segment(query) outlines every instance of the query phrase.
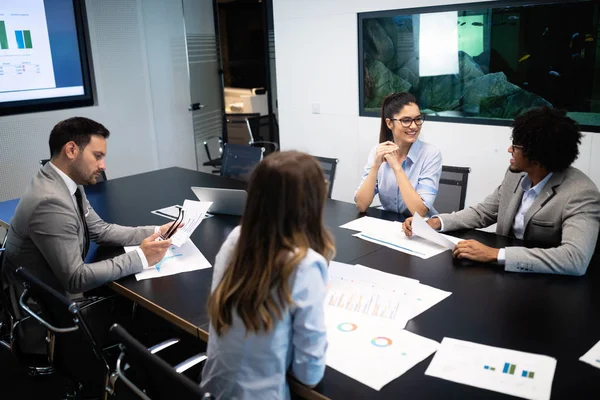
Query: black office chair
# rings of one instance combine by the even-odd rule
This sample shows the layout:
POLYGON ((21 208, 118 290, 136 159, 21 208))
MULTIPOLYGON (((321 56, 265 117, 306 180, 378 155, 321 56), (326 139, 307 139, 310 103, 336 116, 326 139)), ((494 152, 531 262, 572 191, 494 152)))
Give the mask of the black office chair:
POLYGON ((180 373, 206 359, 204 354, 197 355, 173 367, 155 354, 154 348, 147 349, 118 324, 114 324, 110 329, 110 333, 113 339, 119 343, 121 353, 116 363, 115 371, 111 375, 109 389, 109 393, 122 400, 124 391, 127 398, 131 398, 131 393, 140 399, 149 400, 176 399, 180 400, 195 399, 212 399, 211 395, 201 390, 198 384, 180 373), (125 385, 118 385, 120 380, 125 385))
POLYGON ((269 115, 265 115, 263 116, 249 117, 248 122, 250 129, 251 141, 249 145, 265 147, 266 151, 265 152, 266 155, 279 150, 277 126, 275 118, 269 115))
MULTIPOLYGON (((20 364, 26 367, 27 371, 30 376, 42 376, 54 374, 54 368, 44 354, 35 354, 23 352, 19 343, 19 339, 24 333, 22 324, 31 318, 29 316, 18 315, 14 309, 19 306, 10 299, 9 288, 5 288, 2 280, 3 275, 0 271, 0 347, 12 352, 20 364)), ((2 268, 4 249, 8 235, 9 225, 0 219, 0 269, 2 268)))
POLYGON ((203 143, 208 160, 209 161, 204 162, 202 166, 209 166, 214 168, 213 173, 220 173, 220 168, 222 164, 223 139, 219 136, 212 136, 203 141, 203 143))
MULTIPOLYGON (((102 170, 101 175, 96 181, 96 183, 102 182, 107 180, 107 176, 104 170, 103 172, 102 170)), ((43 159, 41 160, 40 161, 40 166, 42 167, 47 164, 46 163, 50 161, 50 159, 43 159)))
POLYGON ((248 181, 255 166, 262 160, 264 152, 264 148, 254 147, 246 145, 239 145, 228 143, 224 145, 221 175, 223 176, 245 181, 248 181))
POLYGON ((328 193, 328 198, 331 198, 337 165, 339 163, 339 159, 335 158, 330 158, 314 156, 314 158, 318 160, 322 168, 327 182, 329 186, 328 193))
POLYGON ((463 209, 465 205, 466 193, 468 180, 468 176, 470 172, 470 168, 466 167, 442 166, 442 172, 439 184, 438 194, 435 200, 434 205, 435 210, 439 213, 450 213, 454 211, 458 211, 463 209))
POLYGON ((82 314, 80 306, 40 280, 21 266, 15 272, 16 277, 21 280, 25 289, 19 299, 19 306, 31 318, 35 319, 47 329, 48 335, 48 357, 57 372, 69 380, 69 398, 77 399, 82 397, 85 388, 86 393, 93 393, 102 398, 105 391, 106 381, 110 372, 109 366, 101 348, 97 344, 82 314))

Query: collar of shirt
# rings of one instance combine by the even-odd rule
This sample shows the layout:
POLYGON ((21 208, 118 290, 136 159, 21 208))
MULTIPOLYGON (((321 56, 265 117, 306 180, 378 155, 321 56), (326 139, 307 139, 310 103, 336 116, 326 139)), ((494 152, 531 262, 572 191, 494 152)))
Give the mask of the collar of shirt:
POLYGON ((413 164, 415 163, 419 156, 420 151, 422 144, 420 140, 416 140, 411 146, 408 153, 405 162, 410 159, 410 163, 413 164))
POLYGON ((50 161, 49 162, 50 166, 56 171, 63 180, 65 183, 72 197, 74 194, 77 189, 77 184, 67 175, 57 167, 50 161))
POLYGON ((524 192, 528 192, 528 191, 532 190, 535 192, 535 196, 537 197, 544 187, 548 180, 552 177, 553 173, 549 173, 548 175, 541 180, 538 184, 533 187, 531 187, 532 182, 528 176, 526 174, 521 183, 522 188, 524 192))

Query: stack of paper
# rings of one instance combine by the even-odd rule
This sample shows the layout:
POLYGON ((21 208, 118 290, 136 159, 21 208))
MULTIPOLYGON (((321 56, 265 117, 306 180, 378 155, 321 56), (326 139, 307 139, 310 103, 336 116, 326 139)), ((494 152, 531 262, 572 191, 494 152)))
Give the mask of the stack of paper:
POLYGON ((325 314, 329 346, 327 354, 327 365, 377 390, 401 375, 435 351, 438 343, 403 330, 407 321, 431 307, 451 294, 422 284, 417 280, 383 272, 363 266, 331 262, 329 268, 329 281, 327 294, 325 300, 325 314))
POLYGON ((432 229, 417 213, 413 220, 413 237, 407 237, 402 229, 402 224, 398 222, 388 221, 370 217, 363 217, 341 226, 343 228, 360 231, 353 236, 372 242, 425 259, 429 258, 448 250, 453 250, 455 246, 461 239, 441 234, 432 229))
MULTIPOLYGON (((154 266, 150 266, 134 276, 138 281, 148 279, 172 275, 180 273, 203 269, 213 267, 189 238, 184 244, 179 247, 173 245, 168 249, 164 258, 154 266)), ((138 246, 124 246, 126 252, 134 251, 138 246)))
POLYGON ((485 389, 533 400, 545 400, 550 399, 552 383, 556 366, 556 359, 550 357, 495 347, 449 338, 444 338, 426 372, 427 375, 485 389))

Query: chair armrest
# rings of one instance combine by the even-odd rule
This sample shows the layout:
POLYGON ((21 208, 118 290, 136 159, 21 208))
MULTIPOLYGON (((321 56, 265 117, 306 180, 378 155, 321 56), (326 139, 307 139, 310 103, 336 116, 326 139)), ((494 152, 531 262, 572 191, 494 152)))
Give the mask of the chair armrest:
POLYGON ((72 332, 78 330, 78 326, 74 326, 65 328, 59 328, 52 325, 41 317, 27 306, 26 299, 28 295, 28 291, 29 290, 25 289, 19 299, 19 304, 22 309, 28 314, 39 322, 44 326, 51 331, 55 333, 65 333, 72 332))
POLYGON ((252 144, 255 145, 266 144, 271 145, 273 146, 275 151, 277 151, 279 148, 278 144, 276 142, 266 141, 253 141, 252 144))
POLYGON ((155 354, 179 342, 181 340, 176 338, 172 338, 164 341, 153 346, 147 349, 151 352, 149 353, 155 354))
POLYGON ((177 373, 181 373, 184 372, 190 368, 202 362, 207 359, 206 353, 200 353, 178 364, 174 367, 177 373))

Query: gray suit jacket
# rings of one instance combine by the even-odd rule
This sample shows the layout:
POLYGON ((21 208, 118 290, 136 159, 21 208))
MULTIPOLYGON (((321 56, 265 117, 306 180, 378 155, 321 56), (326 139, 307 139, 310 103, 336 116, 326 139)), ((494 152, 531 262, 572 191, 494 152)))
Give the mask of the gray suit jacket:
MULTIPOLYGON (((524 239, 540 245, 546 249, 538 248, 510 247, 506 248, 505 270, 517 272, 531 272, 576 275, 584 275, 593 254, 596 245, 600 223, 600 194, 592 181, 578 169, 570 167, 563 172, 554 173, 525 215, 525 226, 524 239)), ((500 186, 480 204, 451 214, 440 214, 445 231, 486 227, 497 222, 496 234, 511 236, 514 219, 520 206, 523 194, 521 181, 526 174, 507 172, 500 186)))
MULTIPOLYGON (((63 293, 77 294, 97 287, 106 283, 142 270, 142 263, 137 252, 126 253, 109 260, 86 264, 82 260, 84 241, 84 228, 77 209, 64 181, 48 162, 35 176, 20 200, 10 225, 3 268, 3 273, 12 281, 11 271, 20 266, 27 268, 41 279, 63 293)), ((127 245, 136 245, 154 232, 154 227, 145 227, 131 228, 106 223, 96 213, 90 205, 81 187, 90 239, 100 245, 122 246, 127 245)))

